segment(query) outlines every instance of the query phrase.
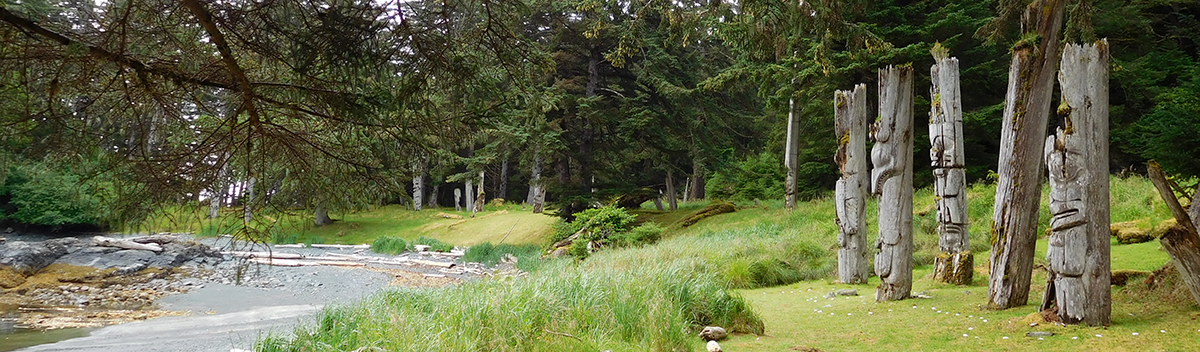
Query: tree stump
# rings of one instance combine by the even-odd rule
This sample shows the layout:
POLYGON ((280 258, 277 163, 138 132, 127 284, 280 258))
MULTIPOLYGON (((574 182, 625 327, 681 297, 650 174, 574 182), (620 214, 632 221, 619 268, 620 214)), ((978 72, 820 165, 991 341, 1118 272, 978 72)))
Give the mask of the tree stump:
POLYGON ((866 181, 867 174, 866 127, 866 88, 864 84, 859 84, 851 91, 835 91, 835 130, 839 145, 835 158, 841 172, 841 178, 837 181, 835 197, 836 219, 839 231, 838 273, 840 282, 850 284, 866 284, 869 273, 867 254, 865 208, 867 194, 866 181))
POLYGON ((910 296, 912 281, 912 255, 913 249, 912 226, 912 213, 913 73, 912 66, 890 67, 879 70, 879 119, 872 127, 872 137, 876 143, 871 151, 872 169, 872 193, 879 196, 879 236, 876 246, 879 251, 875 259, 875 270, 881 281, 876 293, 876 301, 902 300, 910 296))
POLYGON ((1063 126, 1045 140, 1044 150, 1049 171, 1050 191, 1049 204, 1051 212, 1049 245, 1047 251, 1049 281, 1042 304, 1043 310, 1055 307, 1060 321, 1068 324, 1081 323, 1096 326, 1109 324, 1111 314, 1110 229, 1108 159, 1108 75, 1109 59, 1107 42, 1103 40, 1091 45, 1068 44, 1064 49, 1059 77, 1063 99, 1057 113, 1064 119, 1063 126))
POLYGON ((1064 9, 1065 0, 1038 0, 1028 5, 1022 18, 1021 31, 1028 38, 1040 38, 1040 40, 1024 40, 1016 44, 1012 50, 1012 58, 1001 131, 1001 147, 997 171, 999 176, 994 204, 988 302, 991 309, 1004 309, 1027 304, 1032 273, 1043 161, 1041 154, 1047 126, 1055 78, 1059 62, 1058 44, 1064 9))
POLYGON ((942 282, 961 285, 970 284, 973 278, 973 255, 970 251, 965 178, 965 158, 962 144, 963 138, 961 96, 959 84, 958 60, 949 56, 943 47, 937 46, 933 52, 935 63, 931 68, 932 85, 930 90, 931 102, 929 133, 931 144, 930 156, 935 178, 934 188, 937 216, 940 253, 936 256, 935 263, 934 280, 942 282))

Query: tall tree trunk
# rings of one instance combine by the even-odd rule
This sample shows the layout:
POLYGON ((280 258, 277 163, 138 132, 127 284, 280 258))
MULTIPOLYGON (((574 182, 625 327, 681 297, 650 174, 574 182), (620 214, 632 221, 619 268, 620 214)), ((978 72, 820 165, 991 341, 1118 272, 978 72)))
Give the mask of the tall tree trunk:
POLYGON ((931 68, 932 85, 930 91, 932 101, 929 130, 931 145, 930 153, 935 181, 935 194, 940 252, 935 259, 934 280, 942 282, 963 285, 970 284, 973 278, 973 255, 970 251, 965 178, 965 159, 963 145, 962 114, 958 59, 949 57, 945 49, 935 48, 933 52, 935 63, 931 68))
POLYGON ((659 198, 655 198, 653 199, 653 203, 655 204, 657 212, 658 211, 664 211, 664 206, 662 201, 661 194, 659 198))
POLYGON ((1068 324, 1081 323, 1095 326, 1108 325, 1111 317, 1110 223, 1108 167, 1109 163, 1108 88, 1109 53, 1106 39, 1095 44, 1087 45, 1068 44, 1064 49, 1059 79, 1063 98, 1057 112, 1065 121, 1055 134, 1047 138, 1044 147, 1051 189, 1049 203, 1052 215, 1050 222, 1051 231, 1047 253, 1049 281, 1042 304, 1043 308, 1057 307, 1057 314, 1061 321, 1068 324))
POLYGON ((314 221, 315 225, 319 227, 330 224, 333 222, 329 217, 326 208, 322 204, 318 203, 314 212, 314 221))
POLYGON ((509 161, 506 154, 505 158, 501 164, 501 169, 498 182, 499 183, 496 195, 494 198, 504 199, 507 200, 509 171, 509 161))
MULTIPOLYGON (((839 228, 838 243, 840 248, 838 254, 838 273, 840 282, 848 284, 866 284, 869 276, 867 254, 865 207, 867 194, 866 184, 868 155, 866 149, 866 86, 860 83, 851 91, 835 91, 835 131, 840 145, 834 160, 839 166, 842 176, 837 182, 835 193, 836 222, 839 228)), ((789 164, 789 179, 794 184, 796 155, 788 154, 793 162, 789 164)), ((787 195, 791 206, 795 206, 795 195, 794 190, 787 195)))
POLYGON ((684 192, 682 197, 683 201, 687 202, 691 200, 690 196, 691 184, 692 178, 689 176, 685 176, 685 183, 684 192))
POLYGON ((246 186, 246 197, 244 201, 243 207, 244 217, 244 221, 248 223, 253 220, 253 207, 255 199, 254 188, 255 188, 256 178, 254 177, 250 177, 246 186))
POLYGON ((229 192, 229 183, 227 179, 229 176, 229 166, 226 162, 218 172, 217 178, 213 185, 213 194, 210 200, 209 217, 210 219, 214 219, 218 217, 220 208, 224 205, 227 196, 229 192))
POLYGON ((790 209, 794 209, 797 204, 797 188, 799 145, 799 124, 797 120, 800 117, 796 115, 794 98, 789 101, 789 113, 787 123, 787 136, 785 150, 785 166, 788 169, 785 184, 785 208, 790 209))
POLYGON ((532 161, 528 195, 527 194, 526 204, 533 206, 535 198, 536 197, 541 186, 541 163, 540 146, 534 148, 532 161))
POLYGON ((693 172, 692 179, 690 183, 691 188, 690 195, 692 201, 705 199, 705 187, 706 183, 704 165, 697 161, 693 163, 693 172))
POLYGON ((872 128, 872 137, 876 143, 871 151, 872 169, 872 192, 879 196, 879 236, 876 247, 880 250, 875 259, 875 270, 881 281, 876 293, 876 301, 902 300, 911 296, 913 256, 912 217, 913 73, 912 66, 890 67, 879 70, 879 119, 872 128))
POLYGON ((672 168, 669 166, 667 167, 666 184, 666 197, 668 201, 669 211, 675 211, 678 209, 678 205, 677 201, 678 197, 674 181, 673 172, 672 168))
POLYGON ((414 178, 413 179, 413 191, 412 195, 413 201, 413 209, 416 211, 421 211, 423 206, 424 180, 425 170, 424 163, 418 160, 413 163, 414 178))
POLYGON ((1040 41, 1018 43, 1013 49, 1001 134, 1001 147, 997 169, 999 177, 995 198, 991 234, 993 241, 991 249, 988 306, 994 309, 1005 309, 1026 304, 1028 300, 1034 253, 1043 161, 1041 154, 1046 131, 1053 90, 1059 62, 1059 40, 1065 0, 1038 0, 1028 6, 1022 20, 1022 33, 1039 35, 1040 41))
POLYGON ((435 208, 439 207, 438 200, 438 196, 440 185, 432 185, 431 188, 430 194, 427 206, 431 208, 435 208))

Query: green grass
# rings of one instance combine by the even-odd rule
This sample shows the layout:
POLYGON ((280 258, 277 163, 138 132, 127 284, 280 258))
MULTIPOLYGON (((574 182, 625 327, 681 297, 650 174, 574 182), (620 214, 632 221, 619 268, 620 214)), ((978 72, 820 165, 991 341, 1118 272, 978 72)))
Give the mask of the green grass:
MULTIPOLYGON (((796 210, 781 209, 782 201, 745 204, 736 212, 714 216, 686 229, 674 223, 708 203, 686 203, 677 213, 639 209, 639 220, 664 223, 663 239, 653 245, 596 252, 583 261, 553 259, 525 278, 479 281, 437 290, 403 290, 382 295, 366 302, 328 311, 320 326, 299 331, 297 340, 269 339, 262 350, 351 350, 370 345, 387 350, 510 350, 533 351, 570 350, 701 350, 700 341, 691 335, 700 324, 731 322, 742 331, 754 331, 759 316, 765 327, 765 335, 737 335, 721 345, 728 351, 776 351, 805 346, 829 350, 865 350, 896 347, 917 350, 1020 350, 1034 348, 1049 350, 1200 350, 1200 332, 1195 324, 1200 312, 1178 286, 1168 293, 1147 290, 1140 279, 1114 289, 1113 325, 1107 328, 1034 326, 1035 305, 1000 311, 985 311, 989 237, 994 186, 979 184, 968 189, 971 247, 975 254, 976 273, 973 285, 957 286, 934 283, 929 276, 937 248, 931 190, 917 190, 914 201, 915 292, 924 292, 934 298, 875 304, 872 298, 877 277, 868 285, 851 286, 834 284, 837 232, 832 201, 823 198, 800 203, 796 210), (830 300, 822 298, 826 292, 847 287, 857 289, 863 296, 830 300), (1059 335, 1041 340, 1024 337, 1031 330, 1053 331, 1059 335), (743 299, 754 311, 746 311, 743 299)), ((1147 180, 1135 178, 1112 178, 1112 222, 1133 221, 1155 225, 1170 216, 1147 180)), ((1155 270, 1170 261, 1157 242, 1116 246, 1112 247, 1112 269, 1155 270)), ((1030 304, 1039 302, 1045 279, 1044 268, 1034 272, 1030 304)), ((1045 238, 1038 242, 1035 263, 1045 264, 1045 238)), ((1043 236, 1049 216, 1043 204, 1039 234, 1043 236)), ((876 240, 874 221, 868 220, 868 244, 876 240)), ((876 218, 876 203, 868 202, 867 219, 876 218)))
POLYGON ((693 334, 704 324, 722 325, 733 331, 761 333, 763 324, 749 309, 744 300, 713 279, 696 275, 685 268, 649 266, 632 270, 576 270, 572 261, 560 260, 549 264, 535 275, 523 279, 479 280, 449 288, 416 290, 400 289, 378 295, 365 302, 324 310, 315 326, 297 329, 295 339, 267 338, 257 348, 261 351, 337 351, 366 350, 402 351, 673 351, 698 349, 702 344, 693 334))
POLYGON ((534 214, 518 205, 505 205, 497 208, 491 207, 472 218, 470 212, 459 212, 452 209, 428 209, 418 212, 399 206, 391 205, 363 211, 329 215, 338 221, 319 227, 312 224, 311 213, 271 211, 256 215, 252 222, 244 223, 239 208, 225 208, 218 219, 206 219, 207 207, 185 206, 165 209, 139 228, 126 229, 127 232, 150 231, 190 232, 205 236, 231 234, 244 238, 260 238, 275 243, 299 243, 364 244, 386 236, 402 238, 411 241, 424 236, 454 245, 465 246, 487 241, 519 244, 528 243, 540 243, 557 218, 541 214, 534 214))
POLYGON ((455 247, 452 245, 430 237, 421 236, 412 242, 417 245, 421 245, 430 246, 429 250, 435 252, 450 252, 455 247))
POLYGON ((490 266, 495 265, 506 255, 511 255, 518 258, 518 262, 523 261, 536 260, 542 254, 542 246, 531 244, 518 245, 503 243, 498 245, 494 245, 488 241, 471 246, 466 250, 462 259, 467 262, 476 262, 485 264, 490 266))

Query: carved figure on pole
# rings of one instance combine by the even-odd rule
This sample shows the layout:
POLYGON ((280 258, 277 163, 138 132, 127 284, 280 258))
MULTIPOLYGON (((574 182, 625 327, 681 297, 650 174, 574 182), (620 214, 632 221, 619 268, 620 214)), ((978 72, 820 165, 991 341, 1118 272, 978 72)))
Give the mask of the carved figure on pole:
POLYGON ((1109 325, 1111 314, 1110 231, 1108 160, 1108 47, 1105 39, 1095 44, 1087 45, 1068 44, 1064 49, 1059 76, 1063 99, 1057 113, 1065 120, 1054 135, 1047 137, 1044 147, 1045 160, 1049 170, 1050 193, 1049 204, 1051 212, 1049 245, 1047 250, 1048 282, 1041 309, 1054 309, 1060 320, 1067 324, 1109 325))
POLYGON ((971 284, 973 276, 973 255, 970 251, 965 184, 962 119, 961 96, 959 85, 958 59, 948 56, 946 49, 939 44, 932 51, 936 63, 931 68, 931 106, 929 132, 931 143, 930 157, 935 179, 934 187, 940 252, 935 259, 934 280, 961 285, 971 284))
POLYGON ((889 67, 879 70, 879 118, 872 127, 872 137, 876 142, 871 151, 872 169, 872 193, 879 196, 879 236, 876 246, 879 250, 875 260, 875 272, 882 280, 876 292, 876 301, 900 300, 910 297, 912 281, 912 252, 913 248, 912 217, 913 70, 911 66, 889 67))
POLYGON ((836 184, 836 221, 839 229, 838 242, 840 249, 838 253, 838 274, 840 282, 850 284, 867 284, 868 274, 865 210, 865 200, 868 195, 866 186, 867 182, 866 121, 866 86, 860 83, 851 91, 835 91, 835 130, 839 146, 835 158, 842 175, 836 184))

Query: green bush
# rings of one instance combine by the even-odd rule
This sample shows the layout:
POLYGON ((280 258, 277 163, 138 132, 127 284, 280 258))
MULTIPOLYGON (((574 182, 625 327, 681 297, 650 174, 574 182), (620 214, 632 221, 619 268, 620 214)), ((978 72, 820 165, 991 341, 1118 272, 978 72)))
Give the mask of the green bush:
POLYGON ((706 192, 709 197, 736 200, 773 199, 778 197, 784 193, 784 182, 786 178, 786 170, 780 155, 764 152, 757 155, 752 155, 743 160, 734 162, 728 167, 717 169, 705 184, 706 192))
POLYGON ((104 211, 98 189, 78 176, 39 164, 15 166, 9 169, 3 184, 0 184, 0 220, 10 220, 24 224, 53 226, 83 224, 99 225, 101 215, 104 211), (6 197, 8 202, 2 202, 6 197))
POLYGON ((609 243, 617 247, 628 247, 655 243, 660 239, 664 229, 656 223, 652 222, 646 222, 626 232, 615 234, 609 237, 609 243))
POLYGON ((371 244, 370 249, 377 253, 395 255, 410 250, 411 248, 408 242, 401 238, 397 237, 384 236, 378 238, 371 244))
POLYGON ((414 244, 430 246, 430 251, 441 252, 449 252, 453 250, 454 246, 433 238, 422 236, 414 240, 414 244))

